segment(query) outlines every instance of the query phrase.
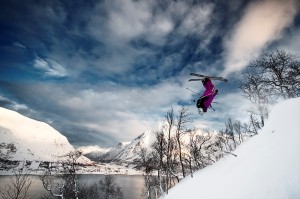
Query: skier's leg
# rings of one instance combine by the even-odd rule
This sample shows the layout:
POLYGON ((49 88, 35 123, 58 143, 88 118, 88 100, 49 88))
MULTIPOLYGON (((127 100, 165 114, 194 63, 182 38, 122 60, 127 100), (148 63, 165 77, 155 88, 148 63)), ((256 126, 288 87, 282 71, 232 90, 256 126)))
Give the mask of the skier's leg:
POLYGON ((216 90, 213 94, 208 96, 207 100, 204 102, 203 106, 206 107, 207 110, 208 106, 209 108, 214 98, 218 93, 218 90, 216 90))
POLYGON ((203 98, 199 98, 197 101, 196 106, 197 108, 201 108, 201 106, 203 103, 203 98))

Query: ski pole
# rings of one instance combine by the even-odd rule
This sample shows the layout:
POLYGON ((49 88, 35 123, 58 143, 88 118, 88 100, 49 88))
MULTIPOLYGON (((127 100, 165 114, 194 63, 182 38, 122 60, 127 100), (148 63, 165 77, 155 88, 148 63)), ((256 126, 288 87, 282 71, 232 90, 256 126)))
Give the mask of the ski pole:
POLYGON ((188 90, 198 95, 200 95, 200 93, 198 93, 188 88, 185 88, 188 90))

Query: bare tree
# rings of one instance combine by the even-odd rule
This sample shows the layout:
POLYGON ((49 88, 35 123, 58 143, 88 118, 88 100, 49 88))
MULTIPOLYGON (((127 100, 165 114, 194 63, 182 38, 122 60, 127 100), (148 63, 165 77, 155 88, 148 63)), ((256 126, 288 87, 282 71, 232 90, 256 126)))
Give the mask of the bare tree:
POLYGON ((251 99, 250 95, 254 95, 253 91, 258 91, 259 94, 265 98, 272 99, 269 97, 276 97, 281 96, 286 99, 286 98, 290 98, 300 96, 300 62, 296 60, 295 56, 283 50, 279 50, 269 53, 265 53, 261 58, 255 61, 250 64, 250 68, 244 75, 245 80, 242 84, 242 89, 247 96, 251 99))
POLYGON ((121 187, 116 184, 115 181, 114 177, 110 175, 106 175, 104 180, 100 181, 99 182, 99 188, 101 192, 100 193, 100 198, 107 199, 123 199, 123 193, 121 187))
POLYGON ((243 92, 245 97, 253 103, 255 108, 248 111, 253 115, 254 114, 259 116, 261 125, 264 126, 264 120, 268 117, 269 111, 268 106, 273 103, 280 97, 286 99, 300 96, 300 62, 296 60, 295 56, 283 50, 278 50, 270 53, 265 53, 261 58, 251 63, 248 68, 243 75, 243 80, 241 83, 240 87, 243 92))
POLYGON ((163 172, 165 167, 166 167, 164 162, 165 156, 167 149, 167 142, 163 131, 158 131, 160 132, 156 132, 156 141, 152 144, 153 151, 152 153, 154 158, 156 159, 157 167, 158 184, 158 188, 159 188, 161 194, 163 194, 164 190, 163 179, 163 172))
POLYGON ((148 153, 146 148, 140 148, 139 157, 140 155, 140 165, 143 169, 144 167, 144 175, 146 190, 146 194, 148 199, 151 199, 151 190, 156 188, 156 186, 157 185, 153 184, 153 179, 151 175, 151 173, 157 166, 155 161, 155 157, 151 156, 152 155, 155 155, 155 153, 151 153, 151 154, 148 153))
MULTIPOLYGON (((230 138, 231 139, 232 139, 234 145, 234 150, 235 149, 237 145, 236 142, 235 137, 234 126, 232 118, 228 118, 226 122, 225 123, 226 128, 225 129, 225 134, 227 134, 230 138)), ((229 149, 232 151, 233 149, 229 149)))
POLYGON ((174 122, 174 112, 172 107, 171 110, 167 112, 167 115, 165 116, 167 124, 166 127, 167 133, 168 131, 167 148, 167 163, 166 168, 167 186, 167 194, 170 187, 169 183, 170 179, 171 172, 170 171, 171 169, 172 147, 173 149, 172 144, 171 133, 173 128, 174 122))
POLYGON ((250 114, 249 125, 249 130, 256 135, 258 134, 258 130, 262 128, 261 127, 258 120, 257 120, 253 114, 254 113, 250 114))
MULTIPOLYGON (((169 110, 164 118, 166 119, 161 131, 156 132, 156 141, 153 143, 152 148, 153 150, 151 154, 151 169, 148 160, 150 160, 143 149, 141 150, 140 157, 141 164, 145 170, 145 174, 149 173, 148 169, 157 170, 157 179, 156 181, 146 175, 146 181, 153 184, 152 182, 158 183, 152 188, 162 194, 170 189, 171 186, 175 184, 174 180, 176 179, 179 183, 178 168, 179 163, 184 176, 185 176, 184 160, 182 155, 182 146, 181 137, 185 130, 185 125, 187 122, 187 116, 188 116, 186 108, 182 108, 178 116, 175 121, 175 117, 173 109, 169 110)), ((150 190, 147 191, 150 192, 150 190)))
POLYGON ((19 170, 19 171, 15 173, 14 177, 11 177, 10 182, 10 184, 4 186, 4 187, 0 189, 0 195, 2 199, 24 199, 29 197, 30 196, 28 192, 29 189, 32 183, 32 181, 28 172, 23 172, 23 170, 19 170))
POLYGON ((181 166, 181 170, 182 170, 183 177, 185 177, 185 173, 184 162, 182 155, 182 145, 181 141, 182 135, 188 131, 186 128, 186 124, 191 121, 188 118, 188 117, 190 114, 188 113, 188 109, 184 107, 182 107, 179 112, 179 114, 177 118, 176 127, 176 134, 175 134, 178 147, 179 151, 179 158, 181 166))
POLYGON ((75 152, 71 152, 64 156, 65 157, 67 158, 66 161, 61 163, 63 168, 63 175, 58 176, 56 175, 52 175, 50 167, 48 171, 44 173, 44 175, 40 177, 41 180, 44 187, 52 196, 60 198, 74 198, 78 199, 78 195, 79 191, 76 177, 76 173, 77 159, 83 154, 79 151, 73 151, 75 152))
POLYGON ((208 132, 206 132, 206 135, 201 135, 194 133, 192 134, 190 138, 189 149, 191 155, 197 169, 201 169, 207 166, 206 158, 203 153, 202 150, 204 151, 204 147, 206 143, 207 144, 212 137, 212 134, 208 132))
POLYGON ((235 120, 233 124, 233 128, 236 134, 238 135, 239 139, 239 143, 240 145, 243 141, 243 139, 242 126, 241 121, 237 120, 235 120))
POLYGON ((185 159, 185 161, 189 167, 189 169, 190 173, 189 173, 193 179, 193 163, 192 156, 187 156, 185 159))
POLYGON ((218 149, 219 153, 215 155, 216 160, 220 159, 220 158, 224 157, 224 146, 226 142, 224 136, 222 135, 224 135, 222 131, 218 133, 215 139, 215 144, 218 149))

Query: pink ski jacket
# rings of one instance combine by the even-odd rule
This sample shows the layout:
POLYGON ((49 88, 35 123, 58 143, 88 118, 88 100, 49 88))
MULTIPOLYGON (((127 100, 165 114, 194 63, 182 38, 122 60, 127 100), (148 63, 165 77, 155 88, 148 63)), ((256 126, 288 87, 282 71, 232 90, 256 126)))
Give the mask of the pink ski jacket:
POLYGON ((203 97, 201 98, 207 97, 207 98, 204 102, 203 104, 205 109, 209 108, 214 98, 217 94, 217 92, 215 92, 215 88, 214 85, 210 79, 206 82, 202 82, 205 89, 205 90, 201 97, 203 97))

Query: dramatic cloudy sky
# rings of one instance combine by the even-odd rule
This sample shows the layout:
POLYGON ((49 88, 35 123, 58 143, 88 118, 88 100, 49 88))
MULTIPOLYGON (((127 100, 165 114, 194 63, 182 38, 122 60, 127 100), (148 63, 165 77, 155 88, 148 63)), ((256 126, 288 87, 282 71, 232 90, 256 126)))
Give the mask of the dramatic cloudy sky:
POLYGON ((277 49, 284 49, 300 57, 300 17, 298 0, 259 0, 255 1, 229 0, 177 0, 87 0, 83 1, 55 0, 48 1, 36 0, 21 1, 17 0, 2 0, 0 11, 0 106, 17 111, 29 117, 48 123, 66 136, 73 145, 80 146, 96 144, 105 147, 112 146, 119 142, 131 140, 147 129, 156 128, 168 110, 173 107, 176 112, 181 106, 188 106, 192 115, 193 124, 198 127, 210 127, 214 129, 221 129, 226 118, 231 117, 241 119, 247 117, 247 103, 243 98, 238 88, 240 73, 250 62, 266 51, 277 49), (192 100, 198 97, 186 89, 187 87, 201 93, 203 89, 199 82, 188 82, 190 72, 195 72, 213 75, 223 75, 230 79, 229 83, 214 82, 221 93, 216 97, 215 112, 211 110, 203 117, 199 116, 192 100))

